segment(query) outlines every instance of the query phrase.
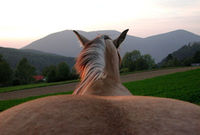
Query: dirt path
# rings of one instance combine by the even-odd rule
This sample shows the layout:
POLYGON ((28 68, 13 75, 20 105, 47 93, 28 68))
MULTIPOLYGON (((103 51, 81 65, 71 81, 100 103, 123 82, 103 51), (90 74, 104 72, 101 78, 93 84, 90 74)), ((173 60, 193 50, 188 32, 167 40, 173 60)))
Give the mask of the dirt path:
MULTIPOLYGON (((70 83, 68 84, 60 85, 35 88, 23 90, 16 91, 3 93, 0 93, 0 100, 18 99, 33 96, 37 96, 52 93, 65 92, 69 91, 73 91, 77 85, 77 83, 70 83)), ((141 80, 148 78, 151 78, 157 76, 169 74, 177 72, 181 72, 193 69, 200 68, 200 67, 183 67, 185 68, 167 69, 154 71, 150 71, 135 73, 121 76, 122 83, 123 82, 128 82, 132 81, 141 80)))

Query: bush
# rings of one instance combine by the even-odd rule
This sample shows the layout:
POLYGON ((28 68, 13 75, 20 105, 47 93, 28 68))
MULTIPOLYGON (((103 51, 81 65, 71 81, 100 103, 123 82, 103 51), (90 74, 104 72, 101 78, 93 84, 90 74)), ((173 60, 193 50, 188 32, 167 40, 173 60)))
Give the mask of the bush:
POLYGON ((68 66, 65 62, 63 62, 61 63, 56 66, 51 66, 44 68, 43 73, 44 76, 46 76, 47 82, 51 82, 62 81, 69 80, 78 79, 79 75, 77 75, 75 69, 72 69, 70 73, 70 68, 68 66))
POLYGON ((20 81, 18 82, 21 84, 28 84, 33 82, 34 80, 33 76, 36 74, 36 69, 27 62, 29 61, 25 58, 22 58, 19 62, 16 69, 15 74, 15 78, 20 81))
POLYGON ((127 52, 123 58, 122 65, 122 67, 128 69, 128 71, 143 70, 147 69, 151 69, 155 67, 155 63, 151 56, 149 54, 141 55, 140 51, 136 50, 135 50, 131 52, 127 52))

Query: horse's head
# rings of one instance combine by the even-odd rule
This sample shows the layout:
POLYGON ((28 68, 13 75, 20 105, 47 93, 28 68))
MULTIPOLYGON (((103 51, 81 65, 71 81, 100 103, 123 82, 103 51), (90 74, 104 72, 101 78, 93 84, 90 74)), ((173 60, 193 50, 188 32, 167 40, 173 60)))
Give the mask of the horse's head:
MULTIPOLYGON (((73 32, 75 33, 79 40, 83 48, 80 54, 77 59, 76 65, 76 69, 80 74, 83 69, 84 71, 84 69, 88 63, 88 62, 93 60, 98 56, 98 52, 101 53, 101 51, 104 51, 104 55, 106 55, 103 60, 112 59, 112 60, 118 58, 118 65, 121 61, 121 58, 119 54, 118 49, 121 44, 124 40, 128 31, 128 29, 127 29, 121 33, 119 37, 114 40, 113 40, 107 35, 100 35, 96 37, 96 38, 92 40, 88 40, 87 38, 80 34, 76 31, 74 30, 73 32), (89 53, 90 51, 90 54, 94 54, 93 55, 89 55, 89 53)), ((101 61, 103 65, 104 62, 101 61)), ((110 65, 112 64, 107 64, 110 65)), ((114 66, 113 64, 112 66, 114 66)), ((115 61, 116 63, 116 60, 115 61)))
POLYGON ((124 40, 128 31, 128 29, 121 33, 119 37, 114 40, 113 40, 107 35, 100 35, 96 37, 96 38, 92 40, 88 40, 87 38, 75 31, 74 32, 78 38, 83 48, 78 57, 75 66, 78 73, 80 73, 81 80, 81 84, 88 86, 88 84, 97 80, 100 79, 107 77, 111 78, 119 82, 119 66, 121 59, 120 55, 119 54, 118 49, 120 45, 124 40))
POLYGON ((125 30, 121 33, 119 37, 114 40, 113 40, 107 35, 102 35, 98 36, 94 39, 93 40, 89 40, 85 37, 77 32, 78 31, 73 30, 73 31, 76 35, 81 43, 82 46, 85 47, 86 47, 91 44, 95 42, 96 41, 98 40, 96 39, 112 40, 112 44, 117 48, 119 48, 120 45, 124 40, 129 29, 127 29, 125 30))

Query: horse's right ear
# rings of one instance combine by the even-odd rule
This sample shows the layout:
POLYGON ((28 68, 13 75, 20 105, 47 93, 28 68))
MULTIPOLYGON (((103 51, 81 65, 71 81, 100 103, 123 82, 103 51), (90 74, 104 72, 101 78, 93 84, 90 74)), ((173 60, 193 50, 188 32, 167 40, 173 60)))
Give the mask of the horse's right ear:
POLYGON ((118 48, 119 48, 120 45, 124 40, 126 36, 128 31, 130 30, 128 29, 127 29, 123 31, 118 38, 113 41, 113 42, 117 49, 118 48))
POLYGON ((78 31, 73 30, 74 34, 75 33, 82 45, 83 46, 87 45, 86 44, 87 42, 88 44, 89 40, 77 32, 78 31))

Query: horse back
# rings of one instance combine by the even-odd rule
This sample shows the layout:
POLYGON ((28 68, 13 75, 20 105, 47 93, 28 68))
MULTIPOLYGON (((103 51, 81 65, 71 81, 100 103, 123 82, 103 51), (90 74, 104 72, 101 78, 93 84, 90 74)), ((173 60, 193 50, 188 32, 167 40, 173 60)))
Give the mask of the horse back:
POLYGON ((51 135, 52 134, 86 135, 147 135, 145 134, 153 135, 157 134, 168 135, 174 134, 179 135, 186 135, 191 134, 193 135, 200 134, 200 107, 193 104, 181 101, 163 98, 159 98, 136 96, 111 96, 113 97, 105 96, 76 96, 63 95, 59 96, 52 96, 31 101, 14 107, 0 113, 0 135, 8 135, 35 134, 40 135, 46 134, 51 135))

